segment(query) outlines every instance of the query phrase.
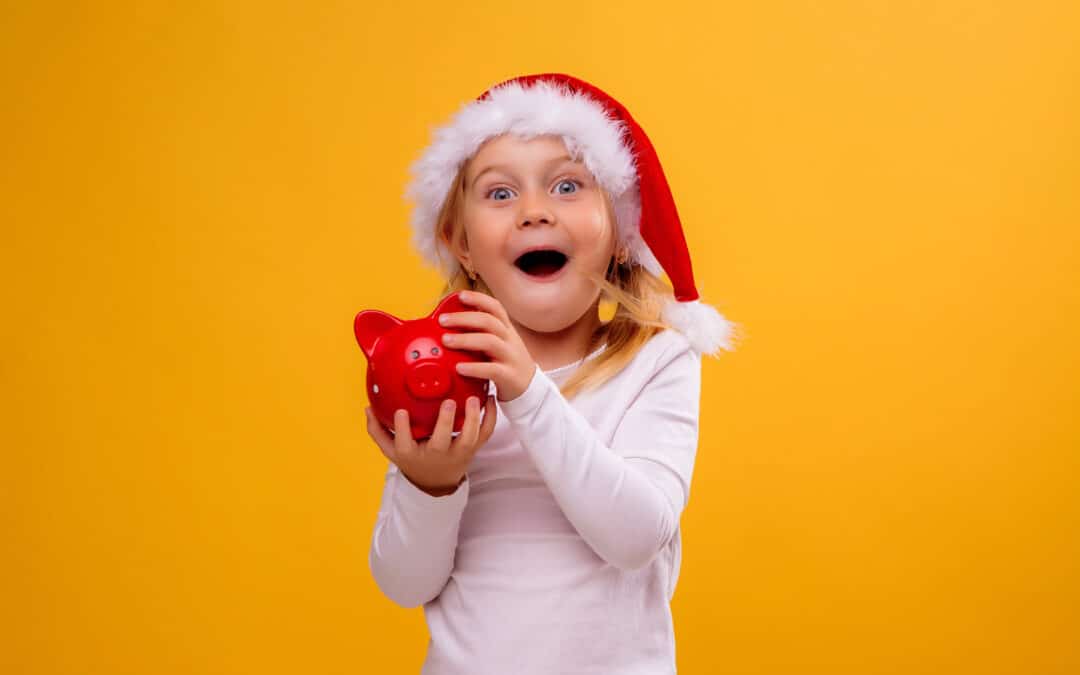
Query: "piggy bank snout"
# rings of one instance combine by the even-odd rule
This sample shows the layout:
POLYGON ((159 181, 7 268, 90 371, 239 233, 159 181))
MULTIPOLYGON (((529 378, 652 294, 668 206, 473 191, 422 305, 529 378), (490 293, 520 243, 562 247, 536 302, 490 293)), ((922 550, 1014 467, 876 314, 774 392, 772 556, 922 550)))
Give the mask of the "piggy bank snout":
POLYGON ((408 369, 405 379, 406 388, 413 397, 420 400, 440 398, 445 396, 451 389, 452 381, 452 375, 442 362, 429 361, 417 364, 408 369))

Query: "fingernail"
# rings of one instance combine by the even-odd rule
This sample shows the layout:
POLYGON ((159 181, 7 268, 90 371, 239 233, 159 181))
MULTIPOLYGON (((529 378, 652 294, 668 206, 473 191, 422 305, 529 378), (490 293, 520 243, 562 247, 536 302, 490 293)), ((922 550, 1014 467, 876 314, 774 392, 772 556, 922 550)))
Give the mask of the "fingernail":
POLYGON ((470 408, 474 410, 479 406, 479 400, 475 397, 469 397, 467 400, 467 404, 470 408))
POLYGON ((439 323, 443 325, 447 323, 448 319, 446 315, 440 315, 438 319, 439 323))
POLYGON ((455 402, 453 399, 449 399, 443 402, 443 408, 448 411, 455 409, 455 402))

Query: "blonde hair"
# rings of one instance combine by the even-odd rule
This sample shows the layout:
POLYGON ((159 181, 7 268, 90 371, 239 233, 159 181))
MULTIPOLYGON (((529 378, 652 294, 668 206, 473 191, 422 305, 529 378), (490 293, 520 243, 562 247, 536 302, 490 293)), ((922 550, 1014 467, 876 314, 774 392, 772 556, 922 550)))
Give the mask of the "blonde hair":
MULTIPOLYGON (((601 302, 615 302, 616 308, 611 320, 602 323, 590 338, 586 354, 590 354, 604 344, 605 348, 601 354, 584 362, 560 388, 563 397, 570 399, 581 391, 599 386, 614 377, 654 335, 671 326, 661 319, 662 304, 673 295, 672 287, 640 265, 629 262, 617 264, 613 256, 605 278, 590 272, 586 275, 601 289, 601 302)), ((437 216, 435 228, 436 253, 440 261, 444 261, 444 252, 452 256, 465 235, 462 217, 465 188, 465 172, 469 162, 463 162, 437 216)), ((456 273, 448 280, 440 295, 440 300, 455 292, 467 290, 493 295, 483 279, 471 280, 459 264, 456 273)), ((615 228, 615 215, 610 195, 602 189, 610 225, 615 228)))

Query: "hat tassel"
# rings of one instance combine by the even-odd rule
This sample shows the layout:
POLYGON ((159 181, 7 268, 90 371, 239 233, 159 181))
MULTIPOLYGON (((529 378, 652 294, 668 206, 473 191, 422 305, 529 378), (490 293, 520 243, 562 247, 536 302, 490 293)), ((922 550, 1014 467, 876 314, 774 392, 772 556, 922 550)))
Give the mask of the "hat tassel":
POLYGON ((721 349, 733 351, 732 339, 735 333, 733 324, 719 313, 715 308, 698 300, 680 302, 671 298, 664 304, 661 316, 662 320, 686 336, 694 350, 700 354, 714 354, 721 349))

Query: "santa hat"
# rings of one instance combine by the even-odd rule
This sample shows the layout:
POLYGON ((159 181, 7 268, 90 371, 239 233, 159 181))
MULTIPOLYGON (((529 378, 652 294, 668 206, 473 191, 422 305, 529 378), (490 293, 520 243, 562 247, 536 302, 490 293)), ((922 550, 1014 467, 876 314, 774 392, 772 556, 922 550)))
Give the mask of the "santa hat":
POLYGON ((461 165, 473 156, 486 139, 509 132, 526 139, 537 135, 552 134, 561 136, 570 154, 581 160, 613 199, 618 241, 629 249, 630 259, 658 276, 665 271, 673 285, 674 296, 663 305, 661 319, 686 336, 696 352, 712 354, 721 348, 731 350, 732 324, 714 308, 701 302, 693 280, 691 261, 673 197, 655 151, 644 131, 623 106, 595 86, 566 74, 548 73, 517 77, 494 86, 461 108, 449 123, 435 130, 433 142, 412 166, 413 179, 405 193, 415 205, 412 213, 413 243, 424 259, 450 278, 458 269, 457 259, 450 261, 448 270, 436 253, 436 219, 461 165))

